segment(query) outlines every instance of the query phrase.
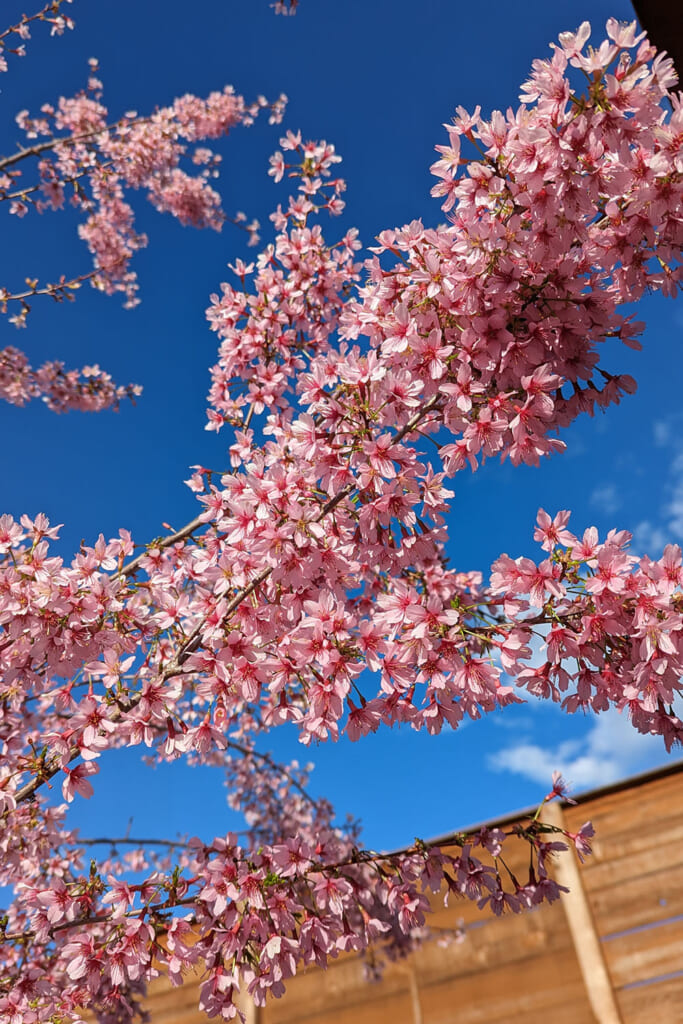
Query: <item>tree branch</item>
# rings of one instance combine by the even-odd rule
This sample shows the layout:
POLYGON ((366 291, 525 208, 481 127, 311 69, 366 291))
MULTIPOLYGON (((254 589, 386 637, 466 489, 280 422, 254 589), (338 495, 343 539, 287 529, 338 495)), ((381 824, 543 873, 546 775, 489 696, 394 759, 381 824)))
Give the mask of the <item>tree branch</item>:
POLYGON ((0 158, 0 171, 23 160, 62 145, 74 145, 81 141, 103 134, 123 125, 127 128, 147 123, 151 120, 151 116, 127 121, 123 118, 111 124, 82 134, 55 138, 22 149, 8 157, 0 158))
MULTIPOLYGON (((184 664, 199 645, 199 639, 205 623, 201 621, 182 644, 175 657, 160 674, 158 681, 162 683, 170 678, 179 675, 184 664)), ((274 568, 268 567, 260 571, 249 584, 239 590, 227 604, 224 614, 224 622, 272 573, 274 568)), ((419 409, 413 415, 394 437, 394 443, 398 443, 416 428, 423 418, 437 406, 441 398, 441 394, 437 393, 419 409)), ((39 788, 55 776, 63 766, 59 764, 44 771, 15 793, 15 799, 18 804, 32 797, 39 788)), ((355 482, 347 485, 336 495, 325 503, 314 521, 319 523, 354 490, 356 486, 355 482)), ((133 697, 125 708, 117 709, 110 718, 109 722, 118 722, 124 713, 128 713, 134 709, 144 695, 140 692, 133 697)), ((79 747, 72 747, 66 764, 70 764, 80 754, 79 747)), ((190 531, 194 521, 178 532, 190 531)))

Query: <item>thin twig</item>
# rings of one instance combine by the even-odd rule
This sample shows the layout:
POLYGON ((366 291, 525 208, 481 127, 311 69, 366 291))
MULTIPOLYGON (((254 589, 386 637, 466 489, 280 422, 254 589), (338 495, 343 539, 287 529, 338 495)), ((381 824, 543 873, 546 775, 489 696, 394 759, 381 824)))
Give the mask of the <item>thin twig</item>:
POLYGON ((254 757, 266 764, 286 778, 292 785, 314 808, 318 809, 318 803, 296 779, 284 766, 279 764, 269 755, 244 746, 232 740, 228 740, 227 743, 228 748, 236 750, 246 757, 254 757))
MULTIPOLYGON (((192 520, 179 530, 174 533, 159 539, 149 546, 152 548, 162 550, 189 536, 207 522, 199 516, 192 520)), ((120 576, 128 576, 135 572, 143 560, 149 554, 149 548, 146 549, 121 568, 118 574, 120 576)))
POLYGON ((162 846, 175 849, 187 844, 182 840, 173 841, 164 839, 152 838, 139 838, 123 837, 111 838, 107 837, 95 838, 87 838, 79 837, 71 844, 64 845, 84 846, 105 845, 117 846, 122 845, 142 846, 143 845, 153 845, 162 846))

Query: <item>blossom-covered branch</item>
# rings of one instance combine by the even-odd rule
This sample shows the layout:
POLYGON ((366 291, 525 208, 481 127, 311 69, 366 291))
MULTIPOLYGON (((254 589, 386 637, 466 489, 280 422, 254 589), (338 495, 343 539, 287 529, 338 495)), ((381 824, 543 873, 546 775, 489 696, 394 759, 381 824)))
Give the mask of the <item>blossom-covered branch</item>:
MULTIPOLYGON (((148 243, 145 235, 135 230, 134 215, 126 196, 127 190, 144 190, 153 207, 176 217, 183 225, 220 230, 226 219, 248 233, 251 245, 258 243, 258 222, 248 220, 242 212, 227 217, 212 182, 218 176, 221 157, 204 143, 225 136, 235 125, 251 125, 262 110, 267 108, 271 125, 280 122, 286 101, 284 96, 270 104, 263 96, 249 104, 230 87, 210 94, 205 100, 188 95, 144 118, 132 113, 112 122, 102 100, 102 86, 97 76, 97 61, 91 60, 87 88, 72 98, 61 97, 56 105, 44 104, 35 118, 24 110, 16 118, 29 143, 0 160, 0 201, 7 200, 9 213, 23 218, 29 211, 61 210, 68 201, 84 216, 78 232, 92 254, 93 271, 43 286, 27 277, 28 289, 0 288, 0 308, 18 328, 25 326, 33 298, 46 295, 60 301, 74 298, 75 289, 86 281, 105 294, 122 293, 127 307, 137 305, 137 277, 130 264, 134 254, 148 243), (27 182, 26 163, 34 173, 27 182)), ((51 408, 93 410, 107 407, 131 389, 118 389, 118 398, 105 401, 85 401, 81 390, 64 388, 58 402, 49 402, 51 408)), ((36 391, 34 380, 28 387, 26 372, 15 376, 16 385, 6 396, 19 395, 21 404, 36 391)), ((43 18, 59 4, 51 4, 35 18, 43 18)), ((7 350, 5 364, 15 359, 14 350, 7 350)), ((29 360, 21 352, 15 357, 26 366, 29 360)))
POLYGON ((0 397, 13 404, 22 406, 31 400, 40 397, 52 411, 58 412, 67 410, 98 411, 108 408, 118 408, 120 401, 138 396, 142 389, 138 385, 119 386, 97 365, 84 367, 80 370, 66 370, 60 362, 47 362, 36 370, 31 368, 22 352, 11 346, 0 351, 0 397))
POLYGON ((21 57, 25 56, 25 42, 30 38, 32 22, 43 22, 51 25, 51 35, 61 35, 65 29, 70 29, 74 27, 72 19, 61 13, 61 7, 67 3, 71 3, 71 0, 50 0, 41 10, 30 15, 23 14, 17 23, 0 32, 0 73, 8 70, 6 54, 21 57), (17 42, 16 46, 10 45, 17 42))
MULTIPOLYGON (((295 193, 273 214, 274 240, 249 263, 237 259, 207 314, 220 346, 209 393, 208 430, 231 431, 225 472, 196 467, 188 482, 201 510, 186 526, 136 551, 129 533, 83 546, 70 563, 50 550, 59 533, 44 517, 0 518, 0 743, 0 809, 4 824, 0 884, 14 884, 17 896, 8 910, 0 1007, 20 1024, 78 1019, 78 1006, 131 1020, 146 983, 162 965, 178 984, 185 968, 205 964, 202 1008, 212 1015, 237 1016, 236 992, 245 985, 260 1004, 301 967, 383 939, 394 953, 411 945, 423 924, 426 895, 444 886, 502 913, 558 896, 547 867, 554 831, 535 818, 512 834, 482 832, 434 845, 420 842, 386 856, 362 849, 355 825, 339 827, 328 802, 310 797, 305 766, 281 766, 260 751, 269 731, 293 722, 304 745, 403 724, 433 733, 521 700, 524 689, 574 712, 624 709, 637 729, 677 743, 683 731, 674 704, 683 671, 683 613, 680 548, 635 558, 624 531, 572 533, 567 512, 539 513, 535 536, 546 553, 538 559, 499 557, 490 577, 449 567, 445 548, 454 495, 447 478, 494 458, 533 465, 566 447, 559 434, 579 415, 620 401, 635 383, 601 363, 607 338, 638 348, 639 327, 625 311, 646 289, 675 294, 681 278, 682 118, 671 65, 630 27, 610 21, 601 47, 588 50, 589 25, 562 35, 550 61, 536 61, 518 110, 485 118, 459 109, 433 168, 448 224, 427 230, 419 220, 380 235, 363 268, 356 231, 327 242, 319 215, 341 212, 345 187, 334 147, 287 132, 271 162, 271 176, 295 182, 295 193), (65 802, 93 796, 102 753, 140 745, 156 763, 182 758, 224 771, 233 807, 244 815, 250 834, 192 841, 184 851, 132 849, 119 860, 93 860, 88 875, 71 853, 78 843, 44 795, 58 781, 65 802), (507 873, 500 846, 512 840, 528 843, 532 862, 528 881, 507 873), (542 665, 532 659, 532 638, 544 642, 542 665)), ((584 854, 592 831, 589 825, 568 839, 584 854)), ((563 793, 559 778, 547 798, 563 793)))
MULTIPOLYGON (((41 1015, 78 997, 103 1006, 124 1006, 133 1016, 144 981, 164 967, 173 983, 182 984, 184 972, 203 964, 207 973, 200 992, 200 1010, 229 1019, 237 1016, 236 996, 243 983, 260 1005, 268 992, 281 995, 286 980, 307 963, 323 966, 340 952, 380 945, 385 956, 399 956, 425 935, 426 891, 438 892, 440 888, 492 907, 497 914, 558 898, 561 888, 546 874, 550 855, 573 840, 585 852, 592 829, 588 823, 575 838, 535 819, 508 829, 480 829, 470 834, 456 834, 437 845, 419 841, 393 854, 364 851, 327 823, 299 821, 300 832, 251 850, 240 846, 234 834, 216 838, 206 845, 192 838, 170 873, 159 859, 155 870, 140 882, 127 881, 111 873, 123 867, 110 859, 87 874, 81 869, 86 850, 74 847, 65 833, 52 834, 56 846, 69 845, 68 869, 48 861, 34 880, 25 876, 19 885, 21 896, 5 919, 1 942, 4 974, 0 980, 0 1005, 6 1011, 16 1009, 16 987, 28 988, 41 1015), (527 843, 532 857, 528 879, 519 881, 505 869, 504 846, 527 843), (29 988, 23 980, 22 958, 28 954, 42 982, 29 988), (63 977, 64 994, 53 989, 55 979, 63 977)), ((137 850, 135 866, 143 871, 148 858, 137 850)), ((54 833, 60 819, 52 813, 48 821, 54 833)), ((47 813, 41 804, 33 814, 47 813)))

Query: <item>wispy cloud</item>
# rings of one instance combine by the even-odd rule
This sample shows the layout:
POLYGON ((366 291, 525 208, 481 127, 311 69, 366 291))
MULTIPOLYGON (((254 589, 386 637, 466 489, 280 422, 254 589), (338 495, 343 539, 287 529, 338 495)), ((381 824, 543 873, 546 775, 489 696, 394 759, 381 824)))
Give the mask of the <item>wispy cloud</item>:
POLYGON ((578 791, 604 785, 667 761, 667 757, 661 737, 638 735, 625 714, 612 710, 599 715, 583 738, 565 740, 553 745, 544 746, 533 742, 525 742, 507 747, 488 757, 489 767, 496 771, 512 772, 545 785, 550 779, 553 771, 559 770, 572 788, 578 791))
POLYGON ((677 538, 683 537, 683 449, 681 449, 673 461, 670 472, 672 483, 671 499, 667 506, 668 526, 675 534, 677 538))
POLYGON ((606 515, 610 515, 616 512, 621 507, 622 503, 621 499, 614 484, 607 484, 596 488, 590 496, 590 502, 606 515))
POLYGON ((656 446, 662 447, 667 445, 672 441, 674 425, 671 418, 657 421, 653 424, 653 433, 656 446))
POLYGON ((643 520, 636 525, 632 532, 633 536, 632 548, 635 553, 639 554, 646 553, 653 557, 657 557, 661 552, 666 544, 671 542, 673 538, 664 527, 656 525, 650 520, 643 520))
POLYGON ((666 544, 683 540, 683 444, 681 440, 681 416, 677 414, 666 420, 656 421, 653 426, 655 443, 662 447, 670 447, 672 451, 671 461, 663 483, 664 499, 656 519, 641 520, 633 530, 633 549, 657 557, 666 544))

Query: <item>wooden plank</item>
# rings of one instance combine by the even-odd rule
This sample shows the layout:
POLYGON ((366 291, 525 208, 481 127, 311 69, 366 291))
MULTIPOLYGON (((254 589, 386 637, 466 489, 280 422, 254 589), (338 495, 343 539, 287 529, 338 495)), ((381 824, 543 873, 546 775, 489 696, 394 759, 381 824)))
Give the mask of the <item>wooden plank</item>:
POLYGON ((625 841, 633 843, 633 852, 644 849, 656 843, 656 837, 672 828, 679 829, 683 818, 683 772, 660 779, 656 779, 633 790, 624 790, 581 803, 577 806, 564 808, 565 819, 570 830, 577 831, 583 822, 589 819, 593 821, 597 833, 594 845, 594 856, 591 863, 595 864, 622 852, 625 841))
MULTIPOLYGON (((150 1013, 153 1024, 206 1024, 207 1018, 205 1012, 200 1012, 198 1006, 200 995, 200 983, 197 977, 190 978, 184 985, 172 989, 165 978, 156 979, 152 985, 144 1006, 150 1013)), ((246 1014, 246 1024, 262 1024, 258 1009, 246 994, 238 1003, 246 1014)))
POLYGON ((627 880, 666 871, 681 864, 681 846, 683 835, 683 830, 680 839, 669 840, 669 835, 663 835, 659 844, 654 844, 644 849, 634 850, 635 843, 624 842, 624 856, 613 856, 609 859, 605 859, 599 864, 591 864, 587 861, 582 871, 582 878, 585 889, 590 893, 612 885, 623 885, 627 880))
POLYGON ((627 854, 639 854, 659 845, 664 837, 670 843, 680 839, 683 826, 683 815, 673 809, 667 817, 654 818, 645 824, 634 823, 630 830, 626 828, 610 833, 599 820, 593 822, 596 832, 594 855, 593 859, 587 863, 587 870, 607 860, 618 858, 627 854))
MULTIPOLYGON (((683 969, 683 920, 677 919, 643 931, 630 932, 615 939, 602 944, 606 960, 615 986, 620 987, 662 976, 672 974, 683 969)), ((681 1010, 681 1020, 683 1020, 683 1004, 681 1010)))
MULTIPOLYGON (((373 998, 372 991, 377 986, 371 986, 364 980, 363 965, 358 957, 349 956, 331 963, 326 971, 312 969, 288 981, 286 995, 281 999, 268 1001, 265 1010, 265 1024, 283 1024, 301 1019, 315 1019, 321 1014, 349 1004, 361 1003, 373 998)), ((383 985, 387 997, 394 997, 408 990, 407 978, 391 975, 389 982, 385 977, 383 985)))
POLYGON ((200 1012, 197 1006, 198 994, 193 1007, 168 1008, 162 1012, 157 1010, 152 1006, 145 1004, 145 1008, 149 1010, 152 1024, 207 1024, 207 1016, 205 1012, 200 1012))
POLYGON ((560 903, 517 915, 510 915, 490 921, 485 927, 470 930, 462 943, 445 946, 432 942, 413 954, 421 985, 437 983, 451 977, 461 978, 474 974, 481 976, 490 970, 509 963, 531 960, 540 953, 552 950, 558 957, 572 952, 571 939, 560 903))
POLYGON ((286 1018, 275 1016, 276 1009, 287 999, 287 995, 281 1000, 269 1002, 263 1012, 263 1024, 273 1024, 277 1020, 287 1020, 295 1024, 306 1020, 306 1024, 399 1024, 411 1024, 411 1005, 410 992, 407 986, 401 991, 379 997, 377 990, 378 986, 367 984, 367 1000, 349 1007, 333 1002, 313 1013, 304 1015, 298 1014, 286 1018))
POLYGON ((670 774, 653 778, 642 784, 632 787, 626 786, 610 793, 598 792, 588 799, 579 799, 578 805, 564 805, 564 811, 568 818, 584 819, 598 813, 609 824, 610 820, 615 819, 617 824, 626 817, 649 818, 651 813, 654 817, 667 816, 667 805, 678 804, 683 783, 683 773, 680 769, 670 774))
POLYGON ((597 929, 601 936, 657 922, 683 913, 683 864, 670 869, 655 871, 624 880, 590 891, 590 902, 597 929))
MULTIPOLYGON (((455 979, 472 979, 471 988, 489 986, 489 972, 509 963, 517 965, 516 969, 526 975, 536 956, 552 953, 559 962, 575 960, 562 908, 556 904, 528 914, 512 915, 494 922, 490 927, 472 930, 463 942, 444 947, 435 942, 427 943, 410 957, 420 988, 420 1000, 425 987, 455 979)), ((388 964, 381 982, 370 986, 364 979, 362 964, 359 958, 345 958, 336 962, 325 972, 313 970, 290 981, 286 995, 281 1002, 269 1004, 266 1011, 268 1024, 285 1024, 289 1022, 314 1020, 328 1007, 341 1004, 349 1008, 360 1006, 373 998, 395 996, 408 988, 405 972, 401 965, 388 964)))
POLYGON ((166 987, 161 987, 149 993, 145 1002, 145 1007, 153 1011, 155 1022, 158 1015, 160 1020, 165 1015, 170 1020, 173 1014, 197 1009, 199 998, 199 985, 195 980, 191 980, 182 986, 172 988, 167 982, 166 987))
POLYGON ((630 1024, 683 1024, 683 976, 673 979, 666 979, 652 984, 619 991, 618 996, 624 1019, 630 1024))
MULTIPOLYGON (((573 850, 567 850, 554 857, 553 876, 559 884, 567 887, 570 891, 562 896, 562 901, 589 1000, 597 1021, 601 1024, 622 1024, 622 1019, 612 987, 611 981, 591 912, 586 893, 583 887, 577 859, 573 850)), ((559 828, 564 828, 564 820, 561 806, 555 802, 544 805, 541 816, 542 820, 559 828)))
MULTIPOLYGON (((425 1020, 432 1024, 509 1024, 514 1020, 530 1024, 596 1024, 582 986, 578 965, 573 957, 558 957, 555 953, 542 955, 527 961, 522 969, 515 963, 465 978, 453 978, 438 985, 422 988, 420 993, 425 1020)), ((389 1019, 377 1016, 376 1021, 390 1024, 389 1019)))
MULTIPOLYGON (((416 970, 423 1018, 429 1024, 452 1024, 457 1018, 458 1024, 509 1024, 512 1019, 523 1018, 526 1024, 547 1024, 549 1018, 556 1024, 594 1024, 594 1019, 581 985, 581 976, 575 959, 546 952, 526 963, 522 971, 515 962, 483 973, 452 977, 436 984, 425 984, 420 972, 416 970)), ((342 1005, 326 999, 322 1004, 292 1007, 286 1016, 280 1012, 290 996, 268 1004, 263 1015, 264 1024, 352 1024, 410 1024, 412 1011, 409 987, 387 993, 385 981, 367 985, 364 1000, 342 1005)))

